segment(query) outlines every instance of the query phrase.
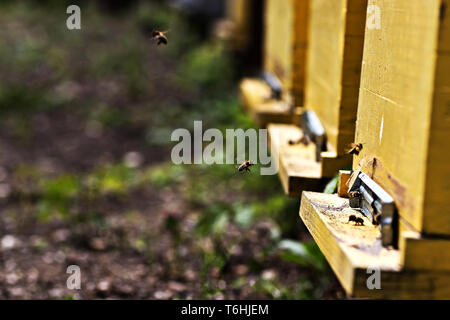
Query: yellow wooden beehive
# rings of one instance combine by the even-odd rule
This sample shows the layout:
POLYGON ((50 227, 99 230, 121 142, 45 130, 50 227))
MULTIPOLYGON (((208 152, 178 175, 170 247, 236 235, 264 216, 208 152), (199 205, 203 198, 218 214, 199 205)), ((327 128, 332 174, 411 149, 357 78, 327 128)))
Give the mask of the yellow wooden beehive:
POLYGON ((285 93, 292 96, 294 106, 303 106, 305 69, 306 65, 307 35, 309 4, 309 0, 287 0, 283 1, 275 0, 266 0, 265 18, 264 53, 264 69, 274 74, 281 80, 285 93))
POLYGON ((363 47, 367 1, 355 0, 316 0, 309 3, 309 16, 307 62, 305 80, 305 100, 304 109, 315 112, 324 129, 328 142, 326 151, 321 152, 321 160, 318 164, 309 146, 298 145, 290 146, 287 140, 303 135, 303 130, 296 126, 276 125, 269 125, 269 134, 280 157, 280 176, 286 193, 292 196, 300 196, 302 190, 299 186, 309 184, 324 177, 331 177, 336 174, 338 170, 351 165, 351 158, 346 153, 346 148, 353 141, 358 100, 358 95, 363 47))
POLYGON ((356 227, 348 223, 348 214, 359 214, 348 206, 348 199, 339 196, 307 192, 303 193, 300 215, 330 263, 347 292, 356 296, 391 298, 450 298, 450 209, 446 203, 450 196, 450 167, 448 159, 450 152, 450 14, 447 10, 450 0, 369 0, 357 118, 355 141, 364 144, 361 152, 353 158, 353 171, 367 174, 393 198, 398 215, 398 249, 382 247, 380 230, 367 222, 365 226, 356 227), (381 269, 381 290, 369 290, 366 284, 369 266, 381 269))
POLYGON ((251 36, 250 28, 251 30, 251 12, 250 1, 242 0, 227 0, 227 15, 229 19, 233 24, 233 31, 234 35, 233 38, 232 45, 235 49, 245 47, 249 41, 249 37, 251 36))
POLYGON ((364 30, 366 14, 367 1, 361 0, 338 0, 334 1, 322 0, 316 0, 311 3, 311 21, 309 37, 310 39, 307 60, 307 74, 305 108, 314 111, 319 118, 325 130, 331 151, 338 156, 345 154, 349 143, 353 141, 355 129, 356 112, 358 103, 358 94, 364 38, 364 30))
POLYGON ((254 0, 227 0, 227 13, 228 19, 232 22, 233 26, 233 34, 231 43, 234 49, 246 48, 249 44, 253 35, 253 19, 252 15, 253 13, 253 9, 252 5, 254 0))
POLYGON ((354 169, 361 168, 371 174, 396 200, 401 217, 416 230, 430 234, 450 234, 450 207, 445 203, 450 197, 450 95, 450 21, 439 0, 424 1, 395 1, 389 6, 395 6, 399 11, 394 11, 381 1, 371 1, 380 6, 383 21, 381 30, 368 30, 366 51, 364 57, 356 140, 365 143, 363 151, 355 158, 354 169), (405 10, 408 14, 399 14, 400 10, 405 10))
POLYGON ((238 57, 242 64, 245 72, 253 72, 260 69, 262 64, 263 20, 264 2, 260 0, 227 0, 226 4, 227 18, 218 21, 219 28, 216 24, 216 35, 220 34, 219 38, 227 39, 230 46, 238 57))
POLYGON ((281 99, 273 99, 270 88, 263 80, 256 78, 247 78, 242 81, 240 87, 244 105, 259 125, 264 126, 271 122, 293 123, 295 116, 294 108, 302 106, 304 97, 304 82, 306 62, 308 16, 309 0, 266 0, 264 12, 264 34, 263 70, 271 75, 276 76, 281 83, 281 99), (260 87, 260 90, 255 90, 255 87, 260 87))

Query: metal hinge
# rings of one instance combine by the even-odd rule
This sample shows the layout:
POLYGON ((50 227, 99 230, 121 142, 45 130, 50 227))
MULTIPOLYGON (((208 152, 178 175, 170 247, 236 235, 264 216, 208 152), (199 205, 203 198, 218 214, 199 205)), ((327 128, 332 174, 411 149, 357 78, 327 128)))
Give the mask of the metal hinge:
POLYGON ((281 100, 282 96, 282 84, 280 80, 273 74, 269 72, 265 71, 261 73, 261 79, 269 86, 272 92, 272 98, 276 100, 281 100))
POLYGON ((356 178, 350 180, 354 182, 349 186, 350 204, 351 208, 359 209, 367 218, 371 219, 373 224, 380 226, 382 236, 381 238, 383 246, 387 247, 390 246, 397 247, 397 242, 398 222, 394 200, 387 192, 368 176, 362 172, 358 172, 356 178))
POLYGON ((305 135, 309 136, 310 139, 315 143, 316 147, 316 160, 318 163, 321 159, 321 152, 326 150, 326 138, 325 131, 319 119, 314 111, 309 110, 305 111, 301 115, 301 127, 305 135))

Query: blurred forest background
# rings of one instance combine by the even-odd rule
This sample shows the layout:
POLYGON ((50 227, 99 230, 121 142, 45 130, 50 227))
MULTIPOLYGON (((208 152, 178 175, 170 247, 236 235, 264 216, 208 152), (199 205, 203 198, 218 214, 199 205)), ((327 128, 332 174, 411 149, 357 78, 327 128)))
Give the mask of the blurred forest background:
POLYGON ((211 19, 197 12, 170 6, 163 1, 85 1, 80 3, 82 30, 69 31, 66 27, 66 7, 74 1, 2 1, 0 8, 0 249, 0 299, 92 299, 97 298, 164 299, 272 299, 344 298, 343 293, 323 257, 298 217, 299 200, 284 195, 277 176, 260 176, 258 170, 241 175, 233 165, 172 165, 170 159, 170 133, 177 128, 193 128, 193 120, 202 120, 205 128, 250 128, 255 126, 239 107, 237 84, 242 67, 223 41, 211 36, 211 19), (68 290, 66 267, 72 264, 81 266, 82 290, 68 290), (150 40, 152 28, 170 29, 168 46, 158 46, 150 40))

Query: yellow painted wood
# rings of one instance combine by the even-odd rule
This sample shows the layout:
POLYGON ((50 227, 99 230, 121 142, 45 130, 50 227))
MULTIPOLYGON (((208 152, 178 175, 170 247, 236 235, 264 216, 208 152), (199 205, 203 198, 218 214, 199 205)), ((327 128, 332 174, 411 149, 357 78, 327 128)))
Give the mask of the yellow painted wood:
POLYGON ((380 229, 372 225, 370 221, 357 211, 350 208, 348 199, 333 195, 310 192, 303 192, 300 210, 300 216, 336 274, 346 292, 355 297, 379 298, 388 299, 450 299, 450 271, 420 270, 403 269, 401 252, 397 250, 384 248, 381 244, 380 229), (367 279, 373 273, 368 273, 368 267, 380 269, 381 273, 381 290, 369 290, 367 286, 367 279), (348 218, 351 214, 364 218, 364 226, 357 226, 348 222, 348 218))
POLYGON ((354 158, 354 169, 360 169, 367 173, 393 196, 401 217, 417 231, 429 234, 443 234, 450 235, 450 208, 448 204, 450 197, 450 167, 448 161, 450 154, 450 18, 448 10, 449 0, 369 0, 369 5, 376 5, 380 8, 381 18, 381 28, 366 29, 356 133, 355 141, 365 143, 362 152, 354 158), (447 6, 447 10, 441 12, 441 2, 447 6))
POLYGON ((311 0, 295 0, 294 3, 295 23, 294 30, 293 73, 292 80, 292 90, 295 106, 304 106, 304 95, 306 71, 306 63, 308 44, 309 9, 310 3, 311 0))
POLYGON ((265 6, 265 35, 264 66, 266 70, 271 72, 277 76, 281 81, 285 92, 293 95, 293 102, 295 106, 303 106, 305 69, 306 65, 307 34, 308 16, 309 10, 308 6, 310 0, 266 0, 265 6))
POLYGON ((279 101, 271 99, 271 88, 263 81, 258 79, 246 78, 240 82, 240 93, 242 104, 253 119, 260 127, 266 127, 268 123, 292 123, 296 115, 290 104, 285 101, 279 101))
POLYGON ((227 0, 227 15, 230 20, 233 24, 233 28, 234 34, 231 44, 237 49, 247 46, 251 32, 251 2, 247 0, 227 0))
POLYGON ((325 151, 321 153, 322 171, 322 176, 327 177, 331 177, 335 176, 338 171, 344 168, 351 167, 351 157, 347 154, 342 155, 338 156, 335 151, 325 151))
POLYGON ((404 232, 402 232, 401 243, 402 241, 401 248, 403 252, 402 257, 402 263, 405 267, 405 269, 412 270, 433 270, 450 271, 450 239, 434 238, 427 238, 426 236, 422 236, 416 232, 404 232))
POLYGON ((339 197, 343 197, 346 198, 348 197, 349 187, 348 183, 350 179, 351 173, 351 171, 347 170, 340 170, 339 173, 338 182, 337 193, 339 197))
POLYGON ((329 142, 332 151, 339 155, 344 154, 347 146, 353 141, 358 100, 358 94, 364 37, 364 30, 367 4, 367 0, 315 0, 310 3, 310 22, 309 26, 306 81, 305 98, 305 108, 315 111, 324 126, 329 142))
POLYGON ((278 173, 285 193, 291 197, 300 197, 303 190, 322 190, 326 184, 327 180, 322 178, 321 163, 316 161, 315 147, 312 143, 307 146, 301 144, 289 145, 289 140, 298 141, 303 135, 302 131, 298 126, 283 124, 268 124, 268 134, 270 142, 272 156, 278 159, 278 173))
POLYGON ((271 100, 271 90, 269 86, 265 82, 258 79, 250 78, 244 78, 239 85, 242 102, 245 108, 250 109, 254 106, 259 105, 271 100))
POLYGON ((430 232, 443 233, 450 234, 450 209, 449 205, 450 193, 450 165, 449 161, 450 157, 450 0, 444 0, 441 6, 441 18, 439 22, 438 41, 438 46, 434 78, 434 91, 432 99, 432 106, 430 127, 430 131, 428 139, 428 153, 426 161, 427 165, 425 180, 425 195, 423 213, 423 230, 430 232))
POLYGON ((425 272, 418 270, 403 270, 400 272, 381 272, 381 290, 369 290, 366 285, 368 276, 370 276, 365 269, 358 269, 355 273, 355 285, 352 294, 355 297, 364 297, 376 299, 394 299, 398 300, 407 299, 423 299, 432 300, 443 299, 447 300, 450 299, 450 272, 425 272))
POLYGON ((291 84, 293 56, 292 56, 294 32, 294 23, 295 16, 293 8, 294 0, 279 1, 275 0, 266 0, 265 7, 265 33, 264 68, 277 76, 282 82, 284 87, 290 88, 291 84))
POLYGON ((303 136, 303 132, 301 128, 295 125, 270 123, 268 126, 268 135, 271 142, 272 154, 278 158, 278 174, 282 183, 283 188, 286 194, 292 197, 300 197, 303 190, 315 191, 323 189, 330 178, 334 176, 338 170, 350 165, 351 157, 343 157, 337 158, 336 155, 325 152, 321 152, 321 162, 316 161, 316 148, 314 143, 311 143, 307 146, 300 144, 289 145, 289 140, 297 141, 303 136))

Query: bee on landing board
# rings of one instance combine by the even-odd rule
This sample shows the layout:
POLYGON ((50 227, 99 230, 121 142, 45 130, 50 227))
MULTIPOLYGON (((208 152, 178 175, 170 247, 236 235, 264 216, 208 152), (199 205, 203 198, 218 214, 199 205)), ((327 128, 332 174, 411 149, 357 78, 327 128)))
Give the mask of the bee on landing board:
POLYGON ((363 148, 363 143, 357 143, 359 144, 353 143, 351 144, 351 148, 348 152, 348 153, 353 155, 354 154, 359 155, 359 154, 363 148))
POLYGON ((349 218, 348 222, 349 222, 353 221, 355 224, 355 226, 359 226, 357 225, 363 226, 364 224, 364 220, 362 218, 358 217, 357 217, 354 215, 350 215, 349 218))
POLYGON ((308 143, 311 143, 311 138, 307 135, 303 135, 302 137, 297 140, 292 140, 291 138, 288 142, 289 145, 302 144, 306 146, 310 144, 308 143))
POLYGON ((238 171, 249 171, 250 173, 250 167, 254 165, 255 164, 251 161, 247 160, 245 161, 238 167, 238 171))
POLYGON ((168 44, 168 40, 166 36, 164 35, 170 30, 165 31, 153 30, 152 33, 152 38, 153 40, 157 40, 157 44, 158 46, 162 44, 166 45, 168 44))

